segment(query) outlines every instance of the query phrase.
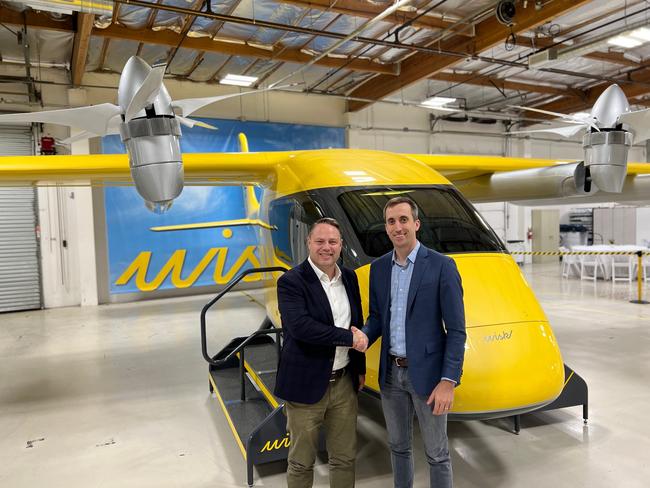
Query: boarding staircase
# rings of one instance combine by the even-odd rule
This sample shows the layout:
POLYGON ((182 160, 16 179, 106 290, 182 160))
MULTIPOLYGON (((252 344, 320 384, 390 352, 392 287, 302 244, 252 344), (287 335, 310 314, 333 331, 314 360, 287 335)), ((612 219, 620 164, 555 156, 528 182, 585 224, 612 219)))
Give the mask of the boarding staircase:
POLYGON ((238 445, 246 461, 248 487, 253 486, 253 466, 286 459, 290 440, 286 428, 286 418, 283 412, 282 401, 273 395, 282 341, 282 329, 274 327, 267 317, 257 331, 246 337, 236 337, 215 355, 209 354, 207 344, 206 317, 208 310, 212 307, 247 275, 254 273, 287 272, 285 267, 268 267, 250 269, 242 272, 234 279, 201 310, 201 337, 203 358, 209 363, 209 384, 210 392, 215 394, 217 400, 224 413, 238 445))

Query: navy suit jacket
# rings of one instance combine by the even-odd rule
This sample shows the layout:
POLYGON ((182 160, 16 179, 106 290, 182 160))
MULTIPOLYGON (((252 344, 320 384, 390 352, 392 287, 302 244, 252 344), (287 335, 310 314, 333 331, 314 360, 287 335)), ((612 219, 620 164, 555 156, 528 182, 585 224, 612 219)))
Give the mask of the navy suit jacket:
MULTIPOLYGON (((353 335, 349 330, 335 326, 331 308, 326 294, 317 276, 309 262, 305 261, 284 274, 277 282, 278 304, 284 331, 284 341, 276 380, 275 395, 288 401, 310 404, 318 402, 324 395, 327 389, 333 366, 336 346, 352 347, 353 335)), ((349 300, 351 312, 351 325, 360 328, 364 325, 358 281, 355 272, 341 267, 342 279, 349 300)), ((350 348, 349 355, 349 366, 356 392, 358 388, 360 374, 365 374, 365 355, 350 348)))
MULTIPOLYGON (((417 254, 409 288, 405 328, 409 378, 418 394, 428 396, 443 377, 453 379, 460 385, 466 338, 462 284, 454 260, 421 245, 417 254)), ((368 337, 370 345, 382 335, 379 375, 380 387, 385 385, 386 369, 389 359, 390 333, 391 277, 393 251, 373 261, 370 272, 370 290, 369 317, 363 330, 368 337)))

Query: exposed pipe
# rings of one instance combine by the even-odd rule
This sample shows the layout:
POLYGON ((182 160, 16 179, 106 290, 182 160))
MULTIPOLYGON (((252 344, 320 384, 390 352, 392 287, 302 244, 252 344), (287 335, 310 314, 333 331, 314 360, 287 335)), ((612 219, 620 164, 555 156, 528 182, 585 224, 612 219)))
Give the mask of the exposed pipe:
MULTIPOLYGON (((328 38, 339 39, 347 38, 348 36, 335 32, 323 31, 297 26, 276 23, 262 20, 215 13, 213 12, 199 12, 194 10, 163 4, 154 4, 139 0, 113 0, 117 4, 122 4, 170 12, 185 15, 191 15, 229 23, 252 26, 269 29, 293 32, 313 36, 330 37, 328 38)), ((439 53, 438 49, 433 49, 421 46, 404 44, 363 37, 354 37, 353 41, 369 44, 380 45, 398 49, 415 50, 432 53, 439 53)), ((458 56, 466 56, 466 54, 449 52, 449 55, 458 56)))
MULTIPOLYGON (((70 68, 69 63, 64 63, 42 62, 30 62, 30 66, 33 67, 49 68, 66 69, 66 70, 70 68)), ((19 59, 15 58, 5 57, 0 54, 0 63, 12 64, 21 65, 26 65, 26 61, 23 59, 19 59)))
POLYGON ((274 87, 284 82, 313 65, 334 51, 343 44, 357 37, 362 32, 372 27, 399 9, 412 1, 413 0, 399 0, 391 6, 353 31, 353 32, 336 42, 326 50, 321 53, 302 66, 297 70, 283 77, 270 85, 269 87, 274 87))
MULTIPOLYGON (((328 37, 335 39, 343 39, 349 37, 338 33, 276 23, 265 21, 209 12, 198 12, 194 10, 163 4, 154 4, 139 0, 113 0, 117 4, 122 4, 192 16, 203 17, 219 21, 270 29, 293 32, 314 36, 328 37)), ((383 46, 391 48, 414 51, 463 59, 470 58, 494 64, 500 64, 506 66, 527 68, 527 64, 475 55, 470 53, 451 51, 412 44, 408 44, 364 37, 356 36, 348 40, 362 43, 383 46)))

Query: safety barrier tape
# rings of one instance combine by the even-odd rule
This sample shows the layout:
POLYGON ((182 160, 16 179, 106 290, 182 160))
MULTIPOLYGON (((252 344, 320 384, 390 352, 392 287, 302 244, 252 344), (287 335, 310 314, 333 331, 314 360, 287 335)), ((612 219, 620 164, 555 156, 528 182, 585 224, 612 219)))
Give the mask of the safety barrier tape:
POLYGON ((567 252, 557 251, 508 251, 514 255, 529 255, 552 256, 575 255, 636 255, 640 252, 644 255, 650 255, 650 251, 571 251, 567 252))

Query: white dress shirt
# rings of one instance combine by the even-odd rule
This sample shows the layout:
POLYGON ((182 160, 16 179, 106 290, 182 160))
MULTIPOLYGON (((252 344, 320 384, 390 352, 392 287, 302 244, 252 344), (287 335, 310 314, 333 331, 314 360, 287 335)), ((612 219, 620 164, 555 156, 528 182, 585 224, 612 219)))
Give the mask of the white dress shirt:
MULTIPOLYGON (((313 269, 320 282, 327 296, 333 316, 335 326, 344 329, 349 329, 351 321, 351 310, 349 301, 345 287, 342 281, 342 275, 339 267, 336 266, 335 277, 330 280, 328 275, 317 267, 310 258, 307 259, 313 269)), ((337 370, 346 367, 350 361, 348 355, 349 347, 345 347, 337 346, 334 359, 333 370, 337 370)))

